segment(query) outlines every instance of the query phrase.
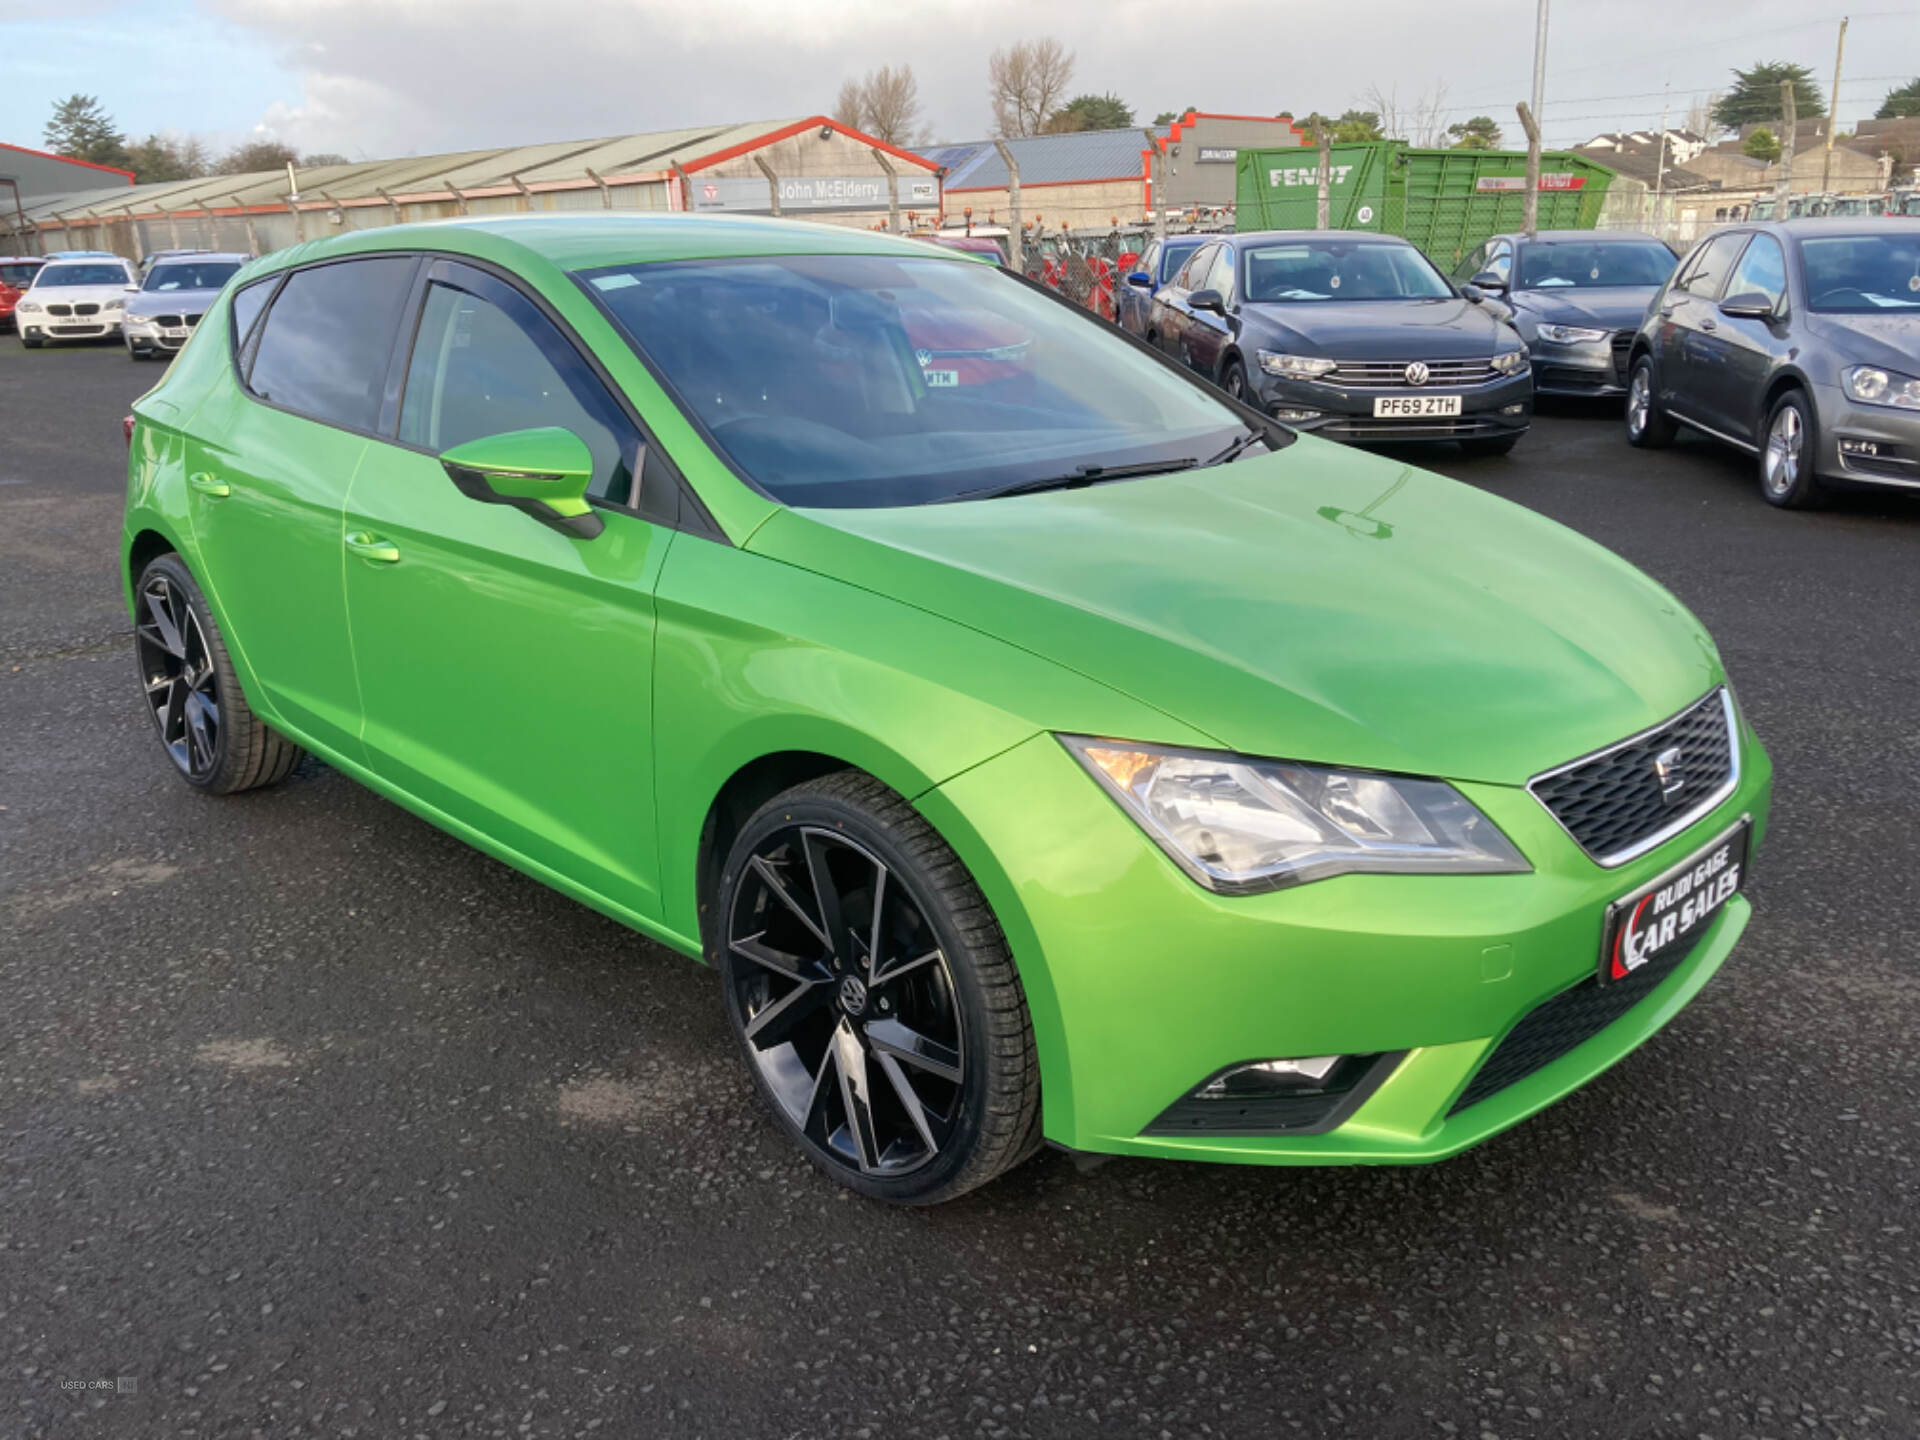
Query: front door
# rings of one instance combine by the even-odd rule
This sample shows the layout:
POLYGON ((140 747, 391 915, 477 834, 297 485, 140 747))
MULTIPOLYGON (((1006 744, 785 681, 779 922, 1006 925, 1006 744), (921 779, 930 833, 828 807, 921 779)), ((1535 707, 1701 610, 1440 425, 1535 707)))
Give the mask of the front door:
POLYGON ((1660 324, 1657 331, 1657 372, 1664 405, 1678 416, 1722 429, 1712 418, 1713 369, 1720 351, 1715 341, 1720 322, 1717 306, 1726 277, 1747 239, 1747 232, 1727 232, 1714 237, 1688 262, 1684 273, 1660 300, 1660 324))
POLYGON ((523 294, 491 275, 450 261, 435 261, 423 299, 400 404, 397 443, 375 442, 350 491, 343 539, 348 615, 365 707, 364 743, 373 770, 442 814, 607 900, 645 916, 659 915, 651 721, 655 585, 673 534, 632 512, 645 462, 643 437, 563 332, 523 294), (474 438, 543 426, 564 426, 586 441, 597 462, 592 490, 606 528, 594 539, 575 538, 507 505, 481 503, 457 490, 436 454, 474 438))
MULTIPOLYGON (((316 266, 287 276, 255 342, 240 353, 247 380, 218 388, 194 418, 192 439, 186 452, 194 539, 206 561, 200 579, 226 618, 227 641, 253 676, 263 710, 313 742, 351 759, 359 759, 360 706, 341 583, 340 548, 344 502, 376 428, 396 332, 417 265, 413 257, 379 257, 316 266)), ((239 296, 256 303, 235 308, 254 315, 271 279, 239 296)))
POLYGON ((1763 295, 1776 307, 1773 320, 1716 314, 1716 329, 1703 351, 1712 355, 1712 363, 1702 370, 1702 401, 1708 412, 1702 418, 1728 434, 1759 443, 1759 430, 1764 417, 1759 413, 1777 350, 1782 348, 1786 331, 1786 271, 1784 254, 1778 241, 1771 235, 1757 232, 1736 264, 1724 288, 1722 299, 1751 294, 1763 295))

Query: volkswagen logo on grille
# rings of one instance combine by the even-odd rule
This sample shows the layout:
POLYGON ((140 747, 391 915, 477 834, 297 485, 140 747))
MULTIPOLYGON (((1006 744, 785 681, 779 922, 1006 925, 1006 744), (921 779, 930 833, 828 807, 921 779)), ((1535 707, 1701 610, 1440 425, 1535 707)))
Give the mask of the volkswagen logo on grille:
POLYGON ((1404 377, 1409 386, 1421 386, 1427 383, 1430 377, 1430 368, 1425 362, 1415 361, 1405 366, 1404 377))
POLYGON ((868 1000, 868 992, 864 983, 857 976, 848 975, 841 982, 839 988, 839 997, 843 1010, 850 1016, 857 1016, 865 1010, 868 1000))
POLYGON ((1676 803, 1678 797, 1686 785, 1686 778, 1679 772, 1683 756, 1680 747, 1670 747, 1658 753, 1652 761, 1655 777, 1660 787, 1662 799, 1669 805, 1676 803))

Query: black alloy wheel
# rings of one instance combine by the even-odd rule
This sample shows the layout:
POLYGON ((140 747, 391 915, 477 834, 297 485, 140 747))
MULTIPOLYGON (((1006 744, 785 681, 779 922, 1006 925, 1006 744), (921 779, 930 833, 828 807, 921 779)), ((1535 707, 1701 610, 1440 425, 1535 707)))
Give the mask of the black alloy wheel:
POLYGON ((718 954, 729 1012, 759 1089, 814 1163, 838 1181, 876 1198, 916 1204, 944 1200, 984 1182, 1032 1152, 1039 1142, 1037 1061, 1025 1004, 997 926, 952 852, 905 801, 870 776, 846 771, 777 796, 740 831, 723 875, 718 954))
POLYGON ((163 745, 176 766, 193 783, 206 784, 216 766, 221 729, 221 706, 215 666, 203 629, 187 594, 165 572, 149 571, 140 589, 140 616, 134 631, 147 702, 163 745))

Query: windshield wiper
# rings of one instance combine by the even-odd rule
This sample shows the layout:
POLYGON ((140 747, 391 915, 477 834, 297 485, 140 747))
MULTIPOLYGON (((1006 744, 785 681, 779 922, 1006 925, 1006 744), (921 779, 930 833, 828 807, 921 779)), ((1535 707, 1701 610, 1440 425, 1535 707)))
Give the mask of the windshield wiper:
POLYGON ((978 499, 996 498, 1047 491, 1082 488, 1105 481, 1181 471, 1197 467, 1200 462, 1191 456, 1171 459, 1112 466, 1084 465, 1065 475, 1035 478, 1002 486, 960 492, 931 503, 950 503, 978 499))
POLYGON ((1269 436, 1263 432, 1249 428, 1247 432, 1236 439, 1215 455, 1203 462, 1203 468, 1230 462, 1255 443, 1269 440, 1269 436))

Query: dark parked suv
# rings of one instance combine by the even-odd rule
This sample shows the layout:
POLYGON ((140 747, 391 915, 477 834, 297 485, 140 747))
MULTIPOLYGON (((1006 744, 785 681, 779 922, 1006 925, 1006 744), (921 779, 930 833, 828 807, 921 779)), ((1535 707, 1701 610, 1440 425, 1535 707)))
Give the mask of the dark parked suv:
POLYGON ((1818 502, 1824 483, 1920 488, 1920 219, 1826 219, 1735 226, 1715 231, 1694 249, 1660 293, 1632 344, 1627 434, 1636 446, 1664 446, 1683 424, 1756 455, 1761 492, 1773 504, 1795 508, 1818 502))

